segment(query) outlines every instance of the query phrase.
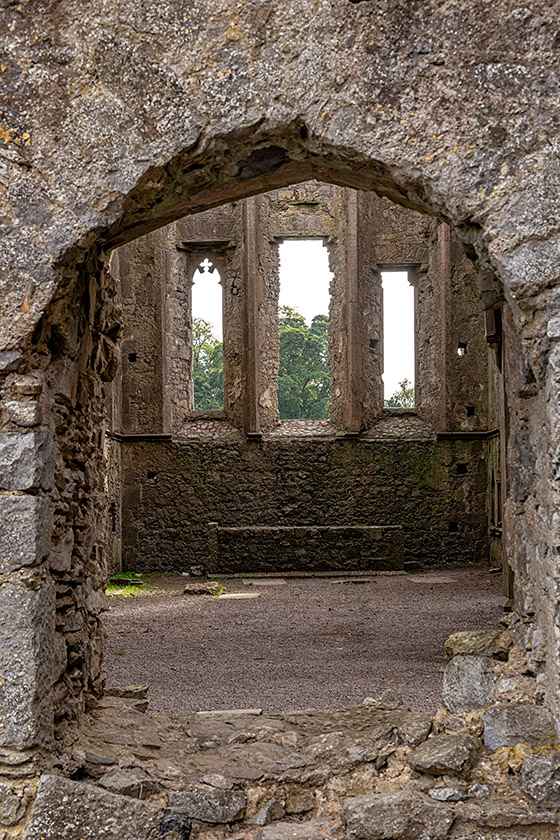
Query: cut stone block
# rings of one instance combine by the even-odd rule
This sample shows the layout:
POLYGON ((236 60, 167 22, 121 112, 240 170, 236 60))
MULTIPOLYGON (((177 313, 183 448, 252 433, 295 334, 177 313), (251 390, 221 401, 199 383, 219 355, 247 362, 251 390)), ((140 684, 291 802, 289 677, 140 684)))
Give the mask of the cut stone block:
POLYGON ((149 686, 146 682, 145 684, 109 687, 105 689, 105 695, 108 696, 123 698, 127 699, 140 700, 146 699, 149 690, 149 686))
POLYGON ((160 790, 161 786, 157 780, 149 777, 140 768, 129 768, 127 769, 118 769, 108 772, 99 779, 98 784, 102 787, 115 793, 143 800, 148 798, 152 795, 160 790))
POLYGON ((315 820, 301 823, 276 822, 266 827, 258 836, 257 840, 331 840, 336 828, 333 824, 332 820, 327 821, 323 820, 315 820))
POLYGON ((25 427, 31 427, 39 424, 41 417, 41 411, 40 406, 35 400, 14 400, 5 402, 5 407, 9 415, 11 421, 20 426, 25 427))
POLYGON ((16 370, 19 365, 23 360, 23 356, 18 351, 10 350, 0 351, 0 371, 8 372, 11 371, 16 370))
POLYGON ((271 799, 260 809, 250 821, 251 825, 265 826, 276 820, 281 820, 285 815, 285 810, 281 803, 276 799, 271 799))
POLYGON ((250 600, 260 598, 260 593, 226 593, 218 596, 218 600, 250 600))
POLYGON ((466 631, 454 633, 445 641, 444 648, 445 655, 448 660, 458 655, 479 656, 489 656, 501 660, 506 660, 512 644, 512 639, 510 631, 506 629, 500 630, 466 631))
MULTIPOLYGON (((468 837, 472 838, 483 837, 489 840, 505 840, 512 835, 479 833, 482 828, 508 828, 518 826, 557 825, 558 821, 555 811, 533 810, 525 802, 503 800, 496 798, 488 798, 481 801, 469 801, 458 804, 456 812, 457 816, 454 828, 458 838, 468 837)), ((513 834, 517 838, 528 838, 524 832, 513 834)), ((544 835, 539 833, 537 837, 550 836, 548 832, 544 835)))
POLYGON ((505 703, 497 705, 486 710, 483 715, 484 729, 484 746, 490 750, 496 750, 503 746, 515 746, 520 743, 535 746, 553 745, 558 743, 558 736, 552 715, 546 708, 527 703, 505 703))
POLYGON ((551 754, 530 755, 525 758, 522 769, 522 786, 524 791, 539 805, 556 810, 560 809, 560 752, 555 752, 551 754))
POLYGON ((491 705, 494 701, 494 678, 493 674, 494 662, 489 656, 457 655, 445 666, 443 681, 443 703, 453 713, 466 711, 491 705))
POLYGON ((218 594, 220 586, 217 581, 194 581, 186 584, 183 589, 183 595, 207 595, 214 596, 218 594))
POLYGON ((215 789, 206 791, 186 791, 172 792, 169 796, 169 805, 172 810, 177 809, 187 814, 190 818, 213 824, 220 824, 229 823, 241 819, 243 816, 246 804, 246 795, 240 790, 225 790, 215 789))
POLYGON ((8 827, 16 825, 25 813, 26 802, 21 793, 13 789, 0 782, 0 826, 8 827))
POLYGON ((55 465, 52 434, 49 430, 43 429, 38 431, 19 433, 5 433, 0 436, 0 489, 10 491, 26 491, 41 488, 45 490, 51 488, 54 478, 54 469, 55 465))
POLYGON ((73 781, 62 777, 46 775, 41 777, 30 823, 24 835, 24 840, 151 840, 156 837, 160 840, 189 840, 190 826, 188 819, 182 815, 171 816, 158 805, 111 793, 91 784, 73 781))
POLYGON ((342 819, 346 826, 345 840, 428 840, 446 840, 455 816, 454 806, 434 801, 425 795, 410 789, 404 790, 386 794, 375 794, 350 798, 345 801, 342 810, 342 819))
POLYGON ((2 715, 0 722, 0 746, 19 750, 51 742, 53 727, 52 692, 54 661, 55 609, 55 590, 53 582, 49 582, 34 590, 11 582, 0 585, 0 700, 2 715))
POLYGON ((0 574, 4 574, 26 566, 39 564, 48 553, 50 548, 49 503, 45 498, 30 496, 22 496, 0 495, 0 574))
POLYGON ((470 769, 480 748, 480 741, 471 735, 436 735, 417 747, 408 761, 414 770, 432 775, 459 774, 470 769))

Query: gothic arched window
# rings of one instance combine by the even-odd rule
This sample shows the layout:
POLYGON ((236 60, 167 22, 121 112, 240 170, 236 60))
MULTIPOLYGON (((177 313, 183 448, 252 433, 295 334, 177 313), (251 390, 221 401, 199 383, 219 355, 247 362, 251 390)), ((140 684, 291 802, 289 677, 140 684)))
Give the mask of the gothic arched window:
POLYGON ((224 402, 223 369, 223 293, 220 274, 212 261, 206 257, 199 264, 192 276, 191 301, 192 325, 192 374, 194 398, 193 404, 194 410, 222 410, 224 402))

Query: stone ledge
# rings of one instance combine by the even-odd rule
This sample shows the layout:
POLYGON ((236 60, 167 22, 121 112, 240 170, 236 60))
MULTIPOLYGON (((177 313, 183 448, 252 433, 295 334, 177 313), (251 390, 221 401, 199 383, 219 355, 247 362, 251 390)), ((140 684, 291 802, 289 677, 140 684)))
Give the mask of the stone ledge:
POLYGON ((350 568, 361 571, 380 570, 404 570, 403 529, 399 526, 340 525, 336 526, 308 525, 278 526, 253 525, 241 526, 214 526, 209 533, 212 573, 254 573, 275 571, 277 575, 293 569, 312 571, 326 571, 350 568))

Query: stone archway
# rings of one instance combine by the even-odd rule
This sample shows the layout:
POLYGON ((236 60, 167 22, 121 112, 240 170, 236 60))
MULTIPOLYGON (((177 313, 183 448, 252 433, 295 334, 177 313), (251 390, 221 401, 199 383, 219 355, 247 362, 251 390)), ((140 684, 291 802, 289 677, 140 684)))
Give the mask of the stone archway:
POLYGON ((32 16, 16 6, 5 9, 8 98, 2 117, 2 208, 5 234, 1 262, 3 313, 2 345, 3 400, 21 405, 3 410, 4 518, 18 524, 3 535, 6 560, 1 590, 6 619, 5 727, 0 736, 4 764, 32 772, 37 747, 49 746, 52 734, 52 670, 70 674, 54 705, 67 703, 69 719, 81 709, 88 691, 99 691, 100 631, 98 593, 102 584, 103 523, 98 518, 101 385, 114 372, 119 313, 113 312, 113 289, 103 266, 106 250, 190 212, 311 177, 360 189, 373 189, 403 204, 447 219, 477 251, 487 296, 501 286, 510 307, 508 380, 510 497, 506 510, 510 558, 518 579, 517 609, 537 626, 531 643, 546 646, 546 697, 556 713, 559 672, 555 623, 559 603, 556 592, 558 404, 557 206, 558 161, 553 155, 558 104, 549 81, 554 68, 554 9, 544 2, 524 11, 503 0, 494 26, 483 6, 474 0, 461 8, 378 2, 349 6, 342 0, 240 6, 226 1, 182 7, 151 3, 84 10, 76 4, 46 6, 32 16), (68 649, 55 646, 55 593, 47 564, 74 574, 81 601, 67 618, 68 649))

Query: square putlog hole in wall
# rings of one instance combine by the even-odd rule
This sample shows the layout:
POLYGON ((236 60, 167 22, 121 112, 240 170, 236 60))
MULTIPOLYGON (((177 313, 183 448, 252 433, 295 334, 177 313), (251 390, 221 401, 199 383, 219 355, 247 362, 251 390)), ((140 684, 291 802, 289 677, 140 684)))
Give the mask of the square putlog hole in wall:
POLYGON ((466 475, 468 472, 468 464, 464 463, 457 463, 456 466, 456 475, 461 476, 466 475))
POLYGON ((475 407, 471 405, 467 405, 466 408, 466 416, 469 417, 474 417, 476 413, 475 408, 475 407))

